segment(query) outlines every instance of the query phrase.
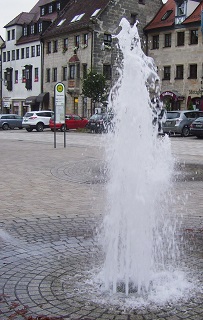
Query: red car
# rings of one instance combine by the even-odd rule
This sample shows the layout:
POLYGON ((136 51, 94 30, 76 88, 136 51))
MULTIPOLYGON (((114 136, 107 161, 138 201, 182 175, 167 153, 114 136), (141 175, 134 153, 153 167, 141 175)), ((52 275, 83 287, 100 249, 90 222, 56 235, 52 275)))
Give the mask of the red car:
MULTIPOLYGON (((66 127, 66 130, 73 129, 83 128, 87 125, 88 121, 86 118, 81 118, 80 116, 72 114, 69 114, 65 116, 65 125, 60 123, 56 123, 56 130, 59 130, 64 131, 64 127, 66 127)), ((54 115, 53 115, 50 120, 49 122, 49 126, 53 132, 54 130, 54 115)))

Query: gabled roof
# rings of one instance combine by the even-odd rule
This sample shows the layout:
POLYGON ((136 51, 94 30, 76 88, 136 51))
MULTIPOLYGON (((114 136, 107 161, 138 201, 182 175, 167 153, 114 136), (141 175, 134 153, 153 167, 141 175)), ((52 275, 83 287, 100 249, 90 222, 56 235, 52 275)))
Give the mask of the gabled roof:
POLYGON ((200 3, 189 17, 186 18, 182 24, 184 24, 182 25, 192 23, 199 22, 201 21, 201 12, 203 9, 203 1, 200 2, 200 3))
POLYGON ((35 17, 35 13, 33 13, 21 12, 19 15, 12 20, 6 25, 3 27, 9 27, 14 25, 18 25, 29 24, 35 17))
MULTIPOLYGON (((40 17, 40 7, 46 4, 52 2, 49 0, 39 0, 32 9, 31 9, 29 13, 27 12, 22 12, 7 24, 3 27, 6 27, 4 28, 16 25, 30 24, 28 23, 32 22, 36 22, 40 17)), ((51 18, 50 16, 50 20, 52 20, 51 18)), ((56 18, 56 15, 55 16, 56 18)))
POLYGON ((173 0, 168 0, 160 9, 154 18, 144 29, 144 30, 149 31, 149 30, 158 29, 162 28, 169 27, 173 26, 175 21, 175 7, 176 9, 175 1, 173 0), (164 18, 165 14, 166 16, 168 12, 169 16, 165 19, 164 18))
POLYGON ((55 36, 59 34, 68 32, 88 27, 90 24, 91 20, 93 20, 101 14, 111 0, 76 0, 78 1, 73 1, 67 4, 63 11, 63 14, 58 17, 53 23, 45 32, 42 37, 50 37, 55 36), (96 14, 93 18, 92 16, 96 11, 96 14), (63 21, 64 19, 63 23, 59 23, 63 21))

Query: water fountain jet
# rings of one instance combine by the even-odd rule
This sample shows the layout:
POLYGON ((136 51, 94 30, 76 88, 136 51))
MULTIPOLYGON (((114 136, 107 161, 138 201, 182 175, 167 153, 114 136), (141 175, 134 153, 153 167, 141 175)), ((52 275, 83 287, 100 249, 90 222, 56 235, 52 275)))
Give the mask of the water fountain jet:
POLYGON ((121 75, 110 95, 109 107, 115 111, 115 133, 108 135, 106 151, 110 174, 110 179, 107 185, 108 198, 106 208, 107 213, 103 223, 103 232, 101 236, 105 253, 105 260, 102 272, 102 280, 104 284, 105 290, 115 293, 121 290, 127 295, 132 292, 136 292, 141 296, 147 296, 151 293, 156 291, 158 287, 163 286, 163 281, 167 282, 178 263, 179 250, 176 240, 176 230, 177 222, 170 208, 170 194, 173 172, 174 160, 172 156, 169 137, 157 138, 157 126, 152 126, 153 112, 153 107, 149 90, 154 89, 155 102, 159 94, 157 87, 158 74, 152 58, 146 56, 142 51, 137 26, 131 27, 126 19, 122 19, 120 25, 122 29, 117 37, 123 57, 121 75))

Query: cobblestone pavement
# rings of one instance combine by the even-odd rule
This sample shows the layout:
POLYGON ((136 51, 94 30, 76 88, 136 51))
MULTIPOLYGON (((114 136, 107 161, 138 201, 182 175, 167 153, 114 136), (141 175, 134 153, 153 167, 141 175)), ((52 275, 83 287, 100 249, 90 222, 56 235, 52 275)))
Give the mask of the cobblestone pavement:
POLYGON ((46 131, 42 133, 15 130, 11 131, 0 131, 1 158, 0 163, 1 187, 0 198, 1 202, 0 209, 0 320, 13 319, 39 319, 40 315, 68 319, 108 320, 112 319, 119 320, 178 320, 182 319, 193 320, 203 320, 202 276, 203 264, 203 195, 202 191, 203 171, 203 141, 193 138, 171 138, 172 150, 179 163, 179 169, 182 173, 174 185, 174 193, 187 200, 187 206, 176 204, 183 221, 181 232, 184 248, 181 259, 198 280, 198 286, 195 294, 191 296, 189 300, 170 303, 161 307, 150 306, 143 308, 124 309, 121 305, 112 305, 99 294, 96 300, 95 291, 91 292, 91 287, 87 285, 93 271, 98 268, 102 260, 101 250, 96 243, 95 237, 97 229, 102 220, 105 197, 105 182, 108 177, 105 167, 102 148, 97 146, 104 136, 92 134, 69 132, 66 137, 66 148, 63 148, 63 133, 57 133, 57 148, 53 148, 53 133, 46 131))

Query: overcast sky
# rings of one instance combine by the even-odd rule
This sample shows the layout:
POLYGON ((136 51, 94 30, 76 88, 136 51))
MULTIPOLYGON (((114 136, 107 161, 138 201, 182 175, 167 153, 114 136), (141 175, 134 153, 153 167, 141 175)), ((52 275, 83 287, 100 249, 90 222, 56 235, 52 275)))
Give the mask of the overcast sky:
MULTIPOLYGON (((5 40, 5 28, 3 28, 4 26, 12 20, 19 14, 24 11, 25 12, 29 12, 32 8, 37 2, 37 0, 6 0, 5 2, 1 4, 1 10, 0 8, 1 13, 0 24, 0 33, 1 37, 5 40)), ((164 3, 168 0, 162 0, 164 3)))
POLYGON ((3 28, 6 24, 12 20, 19 14, 24 11, 25 12, 29 12, 32 8, 37 2, 37 0, 7 0, 3 3, 2 1, 0 12, 1 10, 0 25, 0 34, 3 39, 5 39, 5 28, 3 28))

